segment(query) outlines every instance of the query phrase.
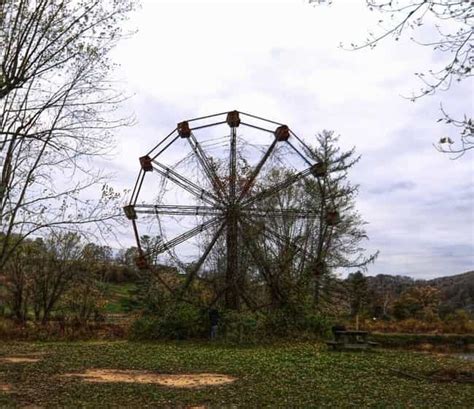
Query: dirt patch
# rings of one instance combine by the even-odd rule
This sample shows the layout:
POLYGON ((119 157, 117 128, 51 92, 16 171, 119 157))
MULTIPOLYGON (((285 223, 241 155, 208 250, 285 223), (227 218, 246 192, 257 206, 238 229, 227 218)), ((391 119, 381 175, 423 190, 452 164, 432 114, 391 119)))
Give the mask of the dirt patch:
POLYGON ((65 374, 66 377, 79 377, 88 382, 101 383, 135 383, 156 384, 169 387, 180 388, 193 388, 207 386, 215 386, 234 382, 237 379, 227 375, 207 373, 189 374, 159 374, 145 371, 127 370, 97 369, 90 369, 83 373, 75 373, 65 374))
POLYGON ((36 357, 28 356, 11 356, 9 357, 0 357, 0 362, 7 363, 34 363, 40 361, 40 358, 36 357))

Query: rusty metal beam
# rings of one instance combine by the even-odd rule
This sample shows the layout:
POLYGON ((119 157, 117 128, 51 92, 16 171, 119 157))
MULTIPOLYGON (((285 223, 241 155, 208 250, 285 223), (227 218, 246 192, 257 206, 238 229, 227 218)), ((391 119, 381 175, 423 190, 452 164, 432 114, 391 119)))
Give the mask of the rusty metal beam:
POLYGON ((137 214, 145 214, 168 215, 207 216, 211 216, 222 215, 222 210, 216 208, 211 206, 199 206, 177 205, 158 205, 138 204, 134 206, 134 208, 137 214))
POLYGON ((204 172, 207 176, 211 183, 214 189, 214 192, 218 195, 219 199, 223 199, 225 195, 225 190, 223 185, 221 181, 212 166, 208 158, 203 149, 193 134, 191 132, 191 136, 188 141, 200 164, 204 172))
POLYGON ((287 140, 286 143, 302 158, 306 163, 307 164, 311 166, 313 163, 300 152, 291 142, 287 140))
POLYGON ((258 175, 261 169, 266 162, 270 155, 274 149, 277 143, 277 139, 274 139, 268 150, 265 153, 255 168, 252 174, 245 185, 244 186, 238 199, 239 202, 243 199, 254 182, 258 175))
POLYGON ((170 249, 209 229, 219 223, 223 219, 220 217, 215 217, 201 224, 194 228, 166 242, 159 245, 152 253, 155 256, 160 254, 165 251, 170 249))
POLYGON ((252 118, 257 119, 274 124, 279 125, 283 125, 282 123, 271 120, 258 116, 252 114, 246 113, 239 111, 241 114, 252 118))
POLYGON ((145 155, 150 156, 151 156, 152 153, 157 149, 176 132, 177 129, 176 128, 171 132, 164 138, 153 148, 145 155))
POLYGON ((234 126, 231 130, 231 143, 229 159, 229 170, 230 174, 229 187, 229 199, 226 216, 227 226, 226 242, 227 258, 227 264, 225 281, 228 288, 225 294, 225 302, 227 308, 240 310, 240 299, 237 287, 237 279, 239 275, 239 253, 238 226, 239 208, 237 203, 236 190, 237 166, 236 152, 237 148, 237 140, 236 129, 234 126))
POLYGON ((154 170, 161 174, 163 176, 190 193, 209 204, 215 206, 219 208, 219 198, 215 196, 186 178, 181 175, 172 169, 166 166, 155 160, 152 161, 157 166, 154 166, 154 170))
POLYGON ((245 208, 254 203, 270 197, 276 194, 282 190, 287 188, 311 174, 314 164, 308 168, 302 171, 290 176, 282 182, 276 185, 262 191, 251 197, 247 201, 243 203, 243 207, 245 208))
POLYGON ((178 135, 173 139, 163 148, 156 154, 151 158, 153 160, 157 158, 160 155, 167 149, 177 140, 181 137, 178 135))
POLYGON ((224 221, 214 235, 211 241, 207 246, 205 250, 197 262, 193 269, 188 275, 185 282, 180 290, 181 293, 184 293, 191 283, 205 261, 218 239, 221 235, 226 223, 225 219, 224 221))
POLYGON ((254 217, 273 217, 271 218, 280 217, 298 218, 311 219, 320 217, 320 213, 316 211, 312 210, 288 208, 277 209, 265 208, 261 209, 257 208, 247 208, 242 211, 243 215, 248 215, 254 217))
POLYGON ((142 184, 144 179, 145 173, 141 168, 140 171, 133 189, 130 200, 129 205, 134 205, 138 199, 138 195, 141 189, 142 184))

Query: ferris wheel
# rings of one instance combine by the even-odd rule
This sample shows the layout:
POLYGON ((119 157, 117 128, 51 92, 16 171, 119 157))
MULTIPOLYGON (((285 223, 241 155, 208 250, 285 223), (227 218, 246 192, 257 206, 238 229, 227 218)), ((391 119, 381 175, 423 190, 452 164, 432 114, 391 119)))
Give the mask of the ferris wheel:
POLYGON ((229 306, 239 303, 237 287, 244 273, 240 270, 240 259, 243 248, 261 266, 261 256, 252 244, 251 230, 260 225, 266 236, 274 240, 284 240, 281 234, 266 227, 266 220, 284 218, 307 219, 324 217, 328 226, 335 226, 339 221, 339 214, 334 207, 329 207, 322 216, 318 211, 302 206, 277 204, 274 197, 307 178, 314 178, 322 184, 329 173, 328 164, 309 155, 310 149, 287 125, 244 112, 230 111, 182 121, 147 154, 139 158, 140 170, 128 205, 124 207, 125 216, 131 221, 138 249, 137 266, 141 269, 150 269, 171 259, 180 266, 192 266, 184 270, 185 278, 180 284, 179 292, 183 293, 200 274, 215 248, 219 246, 219 253, 222 257, 225 281, 224 293, 229 306), (277 179, 269 177, 274 169, 284 169, 283 173, 277 179), (150 240, 157 236, 157 241, 150 245, 150 240), (185 264, 186 257, 191 263, 185 264))

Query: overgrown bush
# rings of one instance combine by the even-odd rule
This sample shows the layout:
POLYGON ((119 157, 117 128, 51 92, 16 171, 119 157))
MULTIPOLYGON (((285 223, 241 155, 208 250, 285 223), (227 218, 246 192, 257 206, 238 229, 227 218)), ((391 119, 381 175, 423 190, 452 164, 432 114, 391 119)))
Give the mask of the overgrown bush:
POLYGON ((455 333, 474 333, 474 322, 466 310, 459 309, 454 312, 445 316, 443 322, 444 327, 450 332, 455 333))
MULTIPOLYGON (((261 342, 267 340, 271 341, 277 338, 306 339, 314 339, 327 336, 331 326, 331 320, 323 316, 304 309, 296 310, 287 308, 275 310, 265 313, 261 312, 221 310, 218 331, 218 339, 233 343, 248 343, 261 342)), ((147 339, 151 340, 168 339, 209 338, 210 326, 208 311, 185 303, 169 303, 153 313, 146 312, 132 324, 130 335, 132 339, 147 339)))
POLYGON ((331 321, 329 317, 324 316, 302 306, 298 308, 292 307, 283 308, 269 312, 265 317, 265 327, 267 335, 286 338, 319 338, 328 335, 331 325, 331 321))
POLYGON ((204 311, 186 303, 174 303, 166 305, 159 311, 157 311, 153 314, 149 312, 145 313, 133 323, 130 332, 131 339, 146 339, 150 340, 165 339, 181 339, 202 338, 208 331, 206 323, 207 316, 204 311))
POLYGON ((261 314, 248 311, 246 312, 226 311, 223 312, 218 337, 223 338, 227 341, 233 343, 255 342, 262 339, 265 335, 264 320, 264 316, 261 314))
POLYGON ((111 340, 124 338, 127 330, 125 325, 119 325, 102 323, 84 322, 73 320, 52 320, 45 323, 41 323, 30 321, 19 323, 7 318, 0 318, 0 340, 42 341, 66 341, 79 340, 102 339, 111 340))

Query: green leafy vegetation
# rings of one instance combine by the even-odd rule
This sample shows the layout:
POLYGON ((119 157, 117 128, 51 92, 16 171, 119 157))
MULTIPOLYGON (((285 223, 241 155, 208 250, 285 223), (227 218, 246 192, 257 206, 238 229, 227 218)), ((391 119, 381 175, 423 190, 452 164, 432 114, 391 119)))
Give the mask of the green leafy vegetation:
POLYGON ((12 385, 12 391, 0 393, 2 407, 34 405, 49 407, 185 407, 197 405, 208 407, 296 407, 300 408, 321 407, 367 407, 390 408, 422 407, 443 408, 469 408, 472 402, 473 385, 467 383, 437 382, 426 379, 419 380, 401 375, 394 370, 423 377, 436 371, 454 371, 473 372, 474 364, 460 359, 409 352, 376 351, 369 353, 331 353, 318 344, 307 343, 277 344, 269 346, 239 347, 218 344, 181 342, 158 343, 120 342, 77 342, 73 343, 2 343, 0 350, 1 356, 18 356, 22 354, 41 358, 37 363, 0 363, 1 382, 12 385), (190 389, 175 389, 156 385, 132 383, 88 383, 78 378, 60 376, 67 373, 81 373, 90 368, 127 369, 152 371, 164 374, 203 373, 220 373, 236 377, 237 381, 231 384, 190 389))
MULTIPOLYGON (((329 336, 332 319, 301 308, 296 310, 286 308, 274 311, 266 314, 259 312, 240 312, 229 310, 221 310, 219 328, 220 338, 231 344, 260 344, 264 342, 269 343, 278 340, 316 340, 329 336)), ((165 305, 155 313, 147 313, 135 320, 130 330, 130 338, 136 340, 152 340, 167 339, 174 340, 208 338, 210 331, 210 323, 207 309, 199 309, 189 304, 183 303, 170 303, 165 305)))
POLYGON ((106 293, 105 313, 114 314, 127 313, 135 308, 134 300, 133 300, 137 287, 135 283, 125 283, 119 284, 112 283, 108 284, 105 293, 106 293))

